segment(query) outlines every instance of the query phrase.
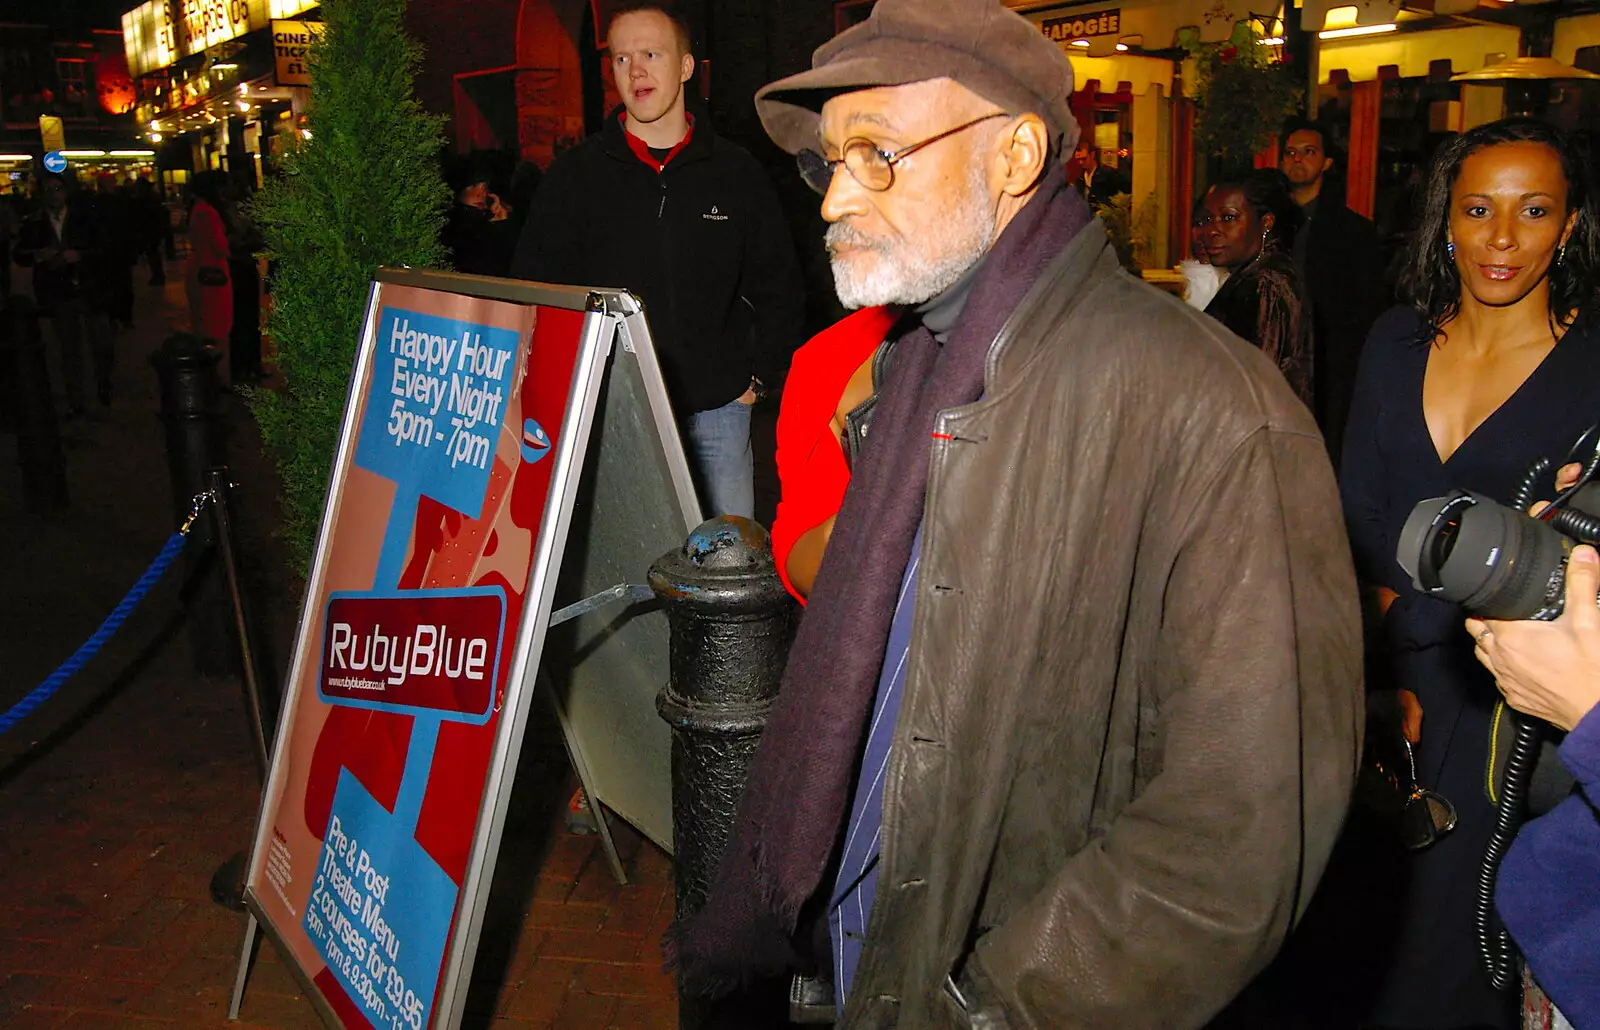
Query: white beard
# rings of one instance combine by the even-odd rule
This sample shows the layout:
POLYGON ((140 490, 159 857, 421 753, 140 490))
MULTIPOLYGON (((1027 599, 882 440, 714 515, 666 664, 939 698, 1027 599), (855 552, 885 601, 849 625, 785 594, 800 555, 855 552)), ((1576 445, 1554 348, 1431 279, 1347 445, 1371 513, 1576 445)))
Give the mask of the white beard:
POLYGON ((938 296, 978 261, 993 243, 998 222, 986 191, 987 184, 981 164, 975 157, 963 192, 948 208, 918 230, 918 239, 870 237, 843 221, 830 225, 825 238, 831 256, 837 244, 872 252, 851 261, 834 256, 831 263, 837 295, 847 309, 884 305, 917 305, 938 296))

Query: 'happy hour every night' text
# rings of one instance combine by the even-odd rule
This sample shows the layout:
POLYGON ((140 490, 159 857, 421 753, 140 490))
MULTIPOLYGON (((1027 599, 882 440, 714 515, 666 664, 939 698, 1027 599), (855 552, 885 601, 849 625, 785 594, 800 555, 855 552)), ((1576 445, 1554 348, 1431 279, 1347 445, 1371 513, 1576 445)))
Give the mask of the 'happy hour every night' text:
POLYGON ((453 468, 463 463, 481 469, 488 466, 502 415, 506 374, 511 352, 484 345, 482 332, 467 331, 454 339, 413 329, 407 316, 395 315, 388 336, 388 352, 395 357, 390 392, 393 399, 385 429, 397 447, 408 443, 425 449, 442 444, 453 468))

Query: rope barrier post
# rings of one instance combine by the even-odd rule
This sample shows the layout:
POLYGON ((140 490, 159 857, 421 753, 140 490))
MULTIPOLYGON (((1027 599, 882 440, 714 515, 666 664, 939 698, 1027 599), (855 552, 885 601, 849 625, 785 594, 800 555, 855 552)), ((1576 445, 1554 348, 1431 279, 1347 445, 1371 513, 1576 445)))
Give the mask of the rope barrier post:
POLYGON ((0 300, 0 380, 0 405, 6 409, 16 433, 25 507, 29 512, 42 515, 60 514, 68 509, 69 499, 62 446, 54 410, 51 384, 40 327, 40 315, 32 298, 17 295, 0 300))
POLYGON ((247 714, 252 734, 256 764, 264 785, 269 761, 269 746, 274 734, 276 705, 268 706, 258 662, 258 654, 252 644, 249 618, 237 558, 231 510, 231 485, 228 468, 207 469, 206 476, 211 525, 231 606, 237 638, 247 714))
MULTIPOLYGON (((221 355, 190 334, 174 334, 148 357, 157 374, 160 391, 160 416, 163 424, 175 518, 182 519, 188 515, 194 497, 206 490, 205 470, 226 464, 222 423, 219 412, 220 385, 216 374, 221 355)), ((233 649, 231 621, 222 583, 207 576, 189 602, 188 631, 195 670, 206 677, 226 677, 238 673, 237 657, 233 649)), ((185 579, 191 579, 201 563, 209 561, 211 548, 215 542, 209 521, 193 528, 199 545, 187 550, 185 579)))
MULTIPOLYGON (((270 706, 264 689, 257 651, 253 645, 232 520, 230 475, 228 468, 224 466, 205 470, 206 490, 195 498, 195 514, 202 504, 209 512, 209 526, 230 604, 247 716, 252 738, 252 753, 262 785, 266 783, 277 708, 274 690, 270 706)), ((244 884, 249 854, 242 851, 229 857, 214 873, 210 883, 210 893, 216 904, 235 910, 244 910, 244 884)))

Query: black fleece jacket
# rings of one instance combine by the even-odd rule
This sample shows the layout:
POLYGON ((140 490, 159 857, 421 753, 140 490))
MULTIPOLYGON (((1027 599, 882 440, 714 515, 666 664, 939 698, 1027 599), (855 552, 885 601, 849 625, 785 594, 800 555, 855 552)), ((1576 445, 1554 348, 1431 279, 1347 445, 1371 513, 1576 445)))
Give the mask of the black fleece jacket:
POLYGON ((641 159, 630 146, 617 108, 603 130, 554 162, 542 180, 511 266, 511 276, 535 281, 628 289, 642 300, 673 403, 680 415, 719 407, 742 395, 753 376, 769 387, 777 387, 802 336, 803 289, 789 229, 765 172, 748 152, 713 133, 705 117, 661 172, 641 159))

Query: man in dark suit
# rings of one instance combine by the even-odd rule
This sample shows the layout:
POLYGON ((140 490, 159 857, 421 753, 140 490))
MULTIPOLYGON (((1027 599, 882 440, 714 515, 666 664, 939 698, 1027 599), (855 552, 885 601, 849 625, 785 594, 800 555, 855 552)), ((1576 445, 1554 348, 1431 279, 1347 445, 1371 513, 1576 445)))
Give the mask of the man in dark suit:
POLYGON ((33 289, 40 312, 51 317, 58 346, 69 417, 83 414, 85 405, 82 359, 83 341, 87 338, 99 398, 103 406, 111 403, 113 349, 107 312, 108 298, 104 276, 95 274, 107 251, 103 230, 91 205, 82 198, 70 197, 67 179, 50 173, 40 179, 41 209, 23 223, 15 251, 17 264, 33 269, 33 289))
POLYGON ((1131 187, 1126 176, 1116 168, 1103 166, 1100 160, 1100 148, 1081 141, 1074 153, 1074 163, 1078 171, 1074 183, 1093 208, 1109 203, 1114 195, 1130 192, 1131 187))
POLYGON ((1313 409, 1336 469, 1361 349, 1372 324, 1389 302, 1378 237, 1373 222, 1346 208, 1341 190, 1323 188, 1335 160, 1329 153, 1331 137, 1321 123, 1295 118, 1286 125, 1280 138, 1281 170, 1291 183, 1292 197, 1302 210, 1303 222, 1293 244, 1293 257, 1309 297, 1313 321, 1313 409))

